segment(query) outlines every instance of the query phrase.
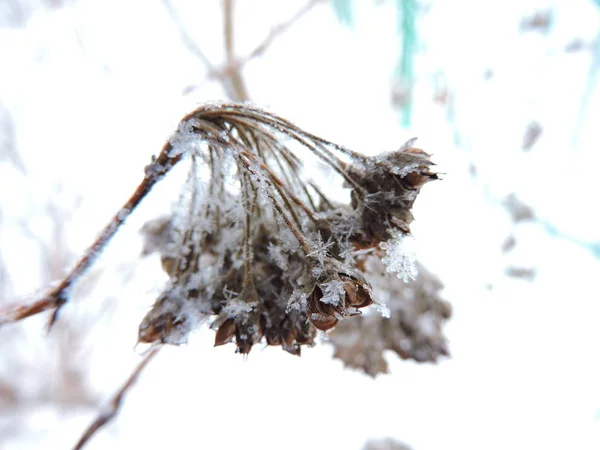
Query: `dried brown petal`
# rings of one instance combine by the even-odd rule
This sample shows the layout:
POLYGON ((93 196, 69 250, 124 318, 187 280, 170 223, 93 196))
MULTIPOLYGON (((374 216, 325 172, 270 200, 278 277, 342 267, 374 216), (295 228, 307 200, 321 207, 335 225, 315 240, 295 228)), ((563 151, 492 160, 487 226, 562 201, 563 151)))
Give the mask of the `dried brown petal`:
POLYGON ((316 313, 312 313, 310 316, 311 323, 318 329, 322 331, 327 331, 335 327, 339 320, 333 316, 316 313))
POLYGON ((433 165, 428 154, 422 150, 412 146, 414 139, 406 143, 400 150, 375 157, 367 158, 362 170, 358 167, 354 168, 352 175, 361 189, 353 189, 352 194, 352 205, 362 217, 362 235, 355 234, 354 240, 364 245, 370 241, 370 246, 374 247, 380 242, 390 239, 389 229, 398 229, 406 234, 410 231, 409 226, 413 219, 411 210, 420 188, 427 182, 438 179, 438 175, 430 170, 433 165))
POLYGON ((174 328, 175 318, 172 313, 166 313, 156 317, 152 322, 142 323, 139 328, 138 337, 138 341, 141 343, 165 342, 174 328))
POLYGON ((364 284, 361 284, 347 277, 341 277, 347 282, 343 285, 346 293, 346 300, 349 305, 356 308, 363 308, 370 305, 374 303, 370 290, 366 288, 364 284))
POLYGON ((234 320, 230 318, 228 319, 219 326, 215 335, 215 341, 214 346, 218 346, 223 345, 228 343, 232 340, 235 335, 236 330, 236 326, 234 320))
POLYGON ((307 303, 310 321, 318 330, 327 331, 334 327, 341 318, 360 314, 357 308, 365 307, 373 303, 370 288, 360 271, 333 258, 329 257, 322 263, 323 267, 307 303))

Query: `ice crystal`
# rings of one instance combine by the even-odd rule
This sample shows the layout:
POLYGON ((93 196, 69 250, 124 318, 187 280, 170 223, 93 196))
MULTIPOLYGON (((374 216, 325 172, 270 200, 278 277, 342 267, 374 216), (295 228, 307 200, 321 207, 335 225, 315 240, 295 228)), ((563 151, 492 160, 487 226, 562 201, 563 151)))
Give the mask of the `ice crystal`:
POLYGON ((391 239, 387 241, 380 243, 380 248, 385 251, 385 255, 382 260, 385 265, 388 272, 395 272, 399 278, 406 282, 416 279, 417 274, 416 253, 411 247, 411 238, 407 235, 397 230, 390 230, 391 239))
POLYGON ((330 281, 325 283, 319 284, 319 288, 321 289, 323 295, 320 300, 323 303, 332 305, 336 305, 343 304, 345 296, 345 283, 341 281, 330 281))

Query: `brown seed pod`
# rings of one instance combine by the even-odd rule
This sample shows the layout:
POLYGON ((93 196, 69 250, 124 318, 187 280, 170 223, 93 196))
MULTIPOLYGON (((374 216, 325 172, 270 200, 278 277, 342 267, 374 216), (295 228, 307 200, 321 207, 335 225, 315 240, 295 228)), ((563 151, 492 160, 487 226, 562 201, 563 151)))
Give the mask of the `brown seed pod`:
POLYGON ((397 229, 405 233, 411 232, 409 226, 413 219, 411 210, 420 188, 427 182, 438 179, 438 175, 430 170, 433 165, 428 154, 422 150, 413 147, 414 139, 409 141, 399 150, 374 157, 366 158, 363 166, 357 166, 351 176, 355 179, 360 188, 352 190, 352 206, 358 211, 362 218, 362 225, 363 237, 357 236, 356 240, 364 245, 368 240, 374 248, 378 242, 385 241, 390 238, 389 229, 397 229))
POLYGON ((215 341, 214 346, 218 346, 223 345, 228 343, 232 340, 235 335, 236 331, 236 327, 235 322, 232 318, 229 318, 219 326, 215 334, 215 341))

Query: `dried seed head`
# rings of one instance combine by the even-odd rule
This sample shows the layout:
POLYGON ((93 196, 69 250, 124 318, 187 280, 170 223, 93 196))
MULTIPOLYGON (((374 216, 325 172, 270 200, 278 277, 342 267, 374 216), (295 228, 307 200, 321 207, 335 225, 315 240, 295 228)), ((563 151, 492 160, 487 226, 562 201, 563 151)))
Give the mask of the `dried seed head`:
POLYGON ((244 354, 248 354, 255 343, 259 342, 263 334, 262 328, 260 324, 259 303, 258 293, 252 283, 248 283, 237 297, 228 301, 223 307, 215 325, 222 322, 222 324, 215 326, 217 333, 215 339, 215 346, 221 345, 228 342, 235 336, 237 348, 237 352, 244 354))
POLYGON ((364 263, 358 255, 371 251, 398 263, 397 253, 401 253, 399 233, 408 233, 412 217, 410 210, 421 185, 438 177, 429 170, 432 164, 426 153, 412 147, 412 141, 397 151, 374 158, 367 158, 319 138, 274 115, 247 105, 213 104, 204 106, 185 117, 171 142, 170 154, 191 158, 190 176, 172 216, 145 227, 147 242, 143 253, 158 251, 171 283, 140 326, 140 340, 146 342, 182 343, 201 318, 211 317, 216 347, 234 341, 238 353, 247 354, 264 336, 267 345, 278 346, 291 354, 300 355, 302 346, 313 346, 317 330, 331 330, 344 318, 359 315, 361 309, 374 303, 371 287, 363 275, 364 263), (311 157, 324 161, 352 188, 350 203, 341 203, 329 197, 315 184, 305 182, 300 171, 302 158, 297 155, 303 149, 311 157), (298 144, 293 151, 287 146, 290 140, 298 144))
POLYGON ((138 336, 138 341, 142 343, 164 343, 177 345, 187 341, 187 337, 191 330, 201 325, 209 316, 205 313, 200 311, 188 300, 182 296, 180 291, 176 287, 172 287, 164 292, 144 318, 139 327, 138 336))
POLYGON ((360 314, 359 308, 365 307, 373 303, 370 286, 359 271, 329 256, 324 262, 322 268, 312 269, 318 273, 315 281, 315 285, 308 301, 308 309, 311 323, 319 330, 326 331, 334 327, 341 318, 360 314))
POLYGON ((218 327, 215 336, 215 346, 223 345, 228 343, 232 340, 236 333, 236 326, 235 322, 233 318, 228 318, 218 327))
POLYGON ((374 246, 379 242, 390 239, 389 230, 399 230, 406 234, 410 232, 409 226, 413 219, 411 210, 420 188, 429 181, 438 179, 437 175, 429 169, 434 164, 429 160, 429 155, 422 150, 412 147, 414 139, 405 144, 400 150, 365 159, 363 166, 359 166, 352 175, 362 190, 354 189, 352 193, 352 204, 358 211, 362 218, 362 225, 364 236, 361 241, 370 240, 374 246))

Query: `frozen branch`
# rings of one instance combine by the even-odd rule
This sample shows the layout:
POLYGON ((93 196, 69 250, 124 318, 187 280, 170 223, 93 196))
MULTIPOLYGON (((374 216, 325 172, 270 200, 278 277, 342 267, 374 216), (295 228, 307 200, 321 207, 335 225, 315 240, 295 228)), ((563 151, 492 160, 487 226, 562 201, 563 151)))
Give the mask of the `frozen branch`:
POLYGON ((31 304, 0 309, 0 325, 21 320, 44 311, 54 310, 49 322, 49 328, 56 322, 60 309, 68 302, 71 288, 82 276, 86 271, 96 260, 100 252, 108 243, 119 229, 123 223, 156 183, 181 159, 181 155, 169 156, 171 149, 171 144, 167 142, 159 156, 146 168, 146 175, 134 193, 112 219, 92 244, 86 251, 66 277, 41 298, 31 304))

